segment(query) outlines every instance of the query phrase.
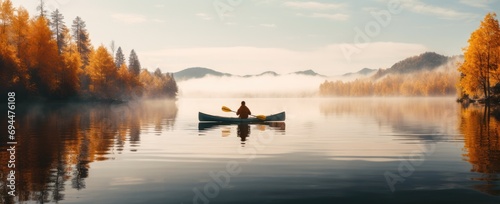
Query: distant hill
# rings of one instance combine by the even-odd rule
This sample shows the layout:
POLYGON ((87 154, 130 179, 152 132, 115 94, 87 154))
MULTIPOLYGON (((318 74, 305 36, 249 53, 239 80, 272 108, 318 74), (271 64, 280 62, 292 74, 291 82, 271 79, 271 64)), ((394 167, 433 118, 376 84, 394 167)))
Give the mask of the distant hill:
POLYGON ((268 71, 255 75, 247 75, 241 76, 245 78, 246 78, 258 76, 266 76, 264 75, 271 76, 279 76, 279 74, 273 71, 268 71))
POLYGON ((379 78, 385 75, 390 74, 406 74, 419 71, 426 70, 433 70, 445 64, 449 61, 450 57, 449 57, 432 52, 427 52, 416 56, 410 57, 396 63, 388 69, 380 69, 374 76, 375 78, 379 78))
POLYGON ((209 75, 214 76, 232 76, 231 74, 219 72, 211 69, 200 67, 195 67, 191 68, 188 68, 178 72, 173 73, 175 79, 179 81, 192 79, 201 78, 202 78, 209 75))
MULTIPOLYGON (((191 68, 188 68, 178 72, 173 73, 175 79, 179 81, 201 78, 208 76, 234 76, 247 78, 249 77, 270 76, 279 76, 281 75, 273 71, 268 71, 255 75, 246 75, 242 76, 219 72, 211 69, 200 67, 195 67, 191 68)), ((318 76, 325 77, 325 76, 317 73, 312 70, 306 70, 304 71, 300 71, 291 73, 289 74, 294 74, 312 76, 318 76)))
POLYGON ((310 69, 309 70, 301 71, 299 71, 291 73, 292 74, 302 75, 313 76, 317 76, 326 77, 326 76, 319 74, 314 71, 310 69))
POLYGON ((273 71, 267 71, 260 74, 256 75, 253 76, 262 76, 266 75, 273 76, 279 76, 279 74, 273 71))
POLYGON ((347 76, 345 77, 356 75, 361 75, 366 76, 372 74, 377 71, 376 69, 364 68, 358 71, 359 72, 351 73, 353 72, 344 74, 341 76, 347 76))

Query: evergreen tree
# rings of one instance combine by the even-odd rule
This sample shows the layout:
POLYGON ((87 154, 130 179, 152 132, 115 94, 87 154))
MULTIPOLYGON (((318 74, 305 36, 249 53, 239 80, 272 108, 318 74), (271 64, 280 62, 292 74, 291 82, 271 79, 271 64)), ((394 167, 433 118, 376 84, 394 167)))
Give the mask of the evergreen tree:
POLYGON ((43 17, 47 16, 45 15, 47 11, 45 9, 45 5, 44 0, 40 0, 40 4, 37 7, 37 11, 41 12, 39 13, 41 14, 37 17, 43 17))
POLYGON ((160 69, 161 68, 157 68, 154 73, 154 75, 158 77, 162 77, 163 74, 162 73, 160 69))
POLYGON ((116 47, 115 42, 113 39, 110 44, 111 54, 113 57, 115 55, 115 51, 116 47))
POLYGON ((116 50, 115 60, 115 64, 116 68, 119 68, 123 65, 121 64, 125 64, 125 57, 121 48, 122 47, 118 47, 117 52, 116 50))
POLYGON ((137 55, 135 51, 132 48, 132 50, 129 57, 129 70, 134 76, 138 76, 140 73, 141 68, 139 60, 137 55))
POLYGON ((61 54, 65 44, 64 40, 63 31, 65 29, 67 29, 64 23, 64 16, 60 13, 58 9, 57 9, 51 13, 51 23, 50 21, 51 30, 57 43, 58 49, 59 54, 61 54))
POLYGON ((92 49, 91 48, 90 40, 89 35, 87 31, 85 22, 79 17, 77 16, 73 22, 72 29, 72 36, 77 45, 77 49, 82 59, 83 67, 87 66, 89 62, 89 55, 92 49))

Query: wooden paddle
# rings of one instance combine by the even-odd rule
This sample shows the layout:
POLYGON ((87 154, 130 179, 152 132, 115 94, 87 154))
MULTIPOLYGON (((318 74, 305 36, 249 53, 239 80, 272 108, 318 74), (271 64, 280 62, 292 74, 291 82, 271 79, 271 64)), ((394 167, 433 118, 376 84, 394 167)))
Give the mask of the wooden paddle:
MULTIPOLYGON (((259 119, 260 120, 264 121, 265 119, 266 121, 266 116, 262 115, 256 115, 258 116, 254 115, 250 115, 253 116, 259 119)), ((223 106, 222 109, 222 111, 227 112, 236 112, 234 111, 233 111, 229 108, 225 106, 223 106)))

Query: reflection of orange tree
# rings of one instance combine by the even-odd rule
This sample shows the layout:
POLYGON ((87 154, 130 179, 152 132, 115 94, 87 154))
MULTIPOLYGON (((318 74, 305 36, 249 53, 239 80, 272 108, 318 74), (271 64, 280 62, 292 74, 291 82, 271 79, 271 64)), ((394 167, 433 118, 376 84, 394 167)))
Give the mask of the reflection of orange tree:
POLYGON ((496 174, 500 173, 500 121, 493 117, 489 116, 485 113, 490 111, 482 107, 473 106, 475 107, 464 108, 461 110, 460 125, 460 130, 466 140, 464 145, 467 152, 464 156, 466 160, 472 164, 471 172, 483 173, 482 177, 478 178, 472 178, 475 180, 483 180, 488 183, 476 186, 480 190, 489 194, 500 195, 500 190, 494 190, 499 188, 495 186, 491 183, 499 179, 496 174))
POLYGON ((452 127, 456 124, 455 120, 457 113, 456 107, 451 98, 414 98, 410 99, 400 98, 339 98, 326 101, 320 105, 320 111, 326 115, 346 115, 367 116, 375 118, 380 123, 385 124, 389 124, 395 128, 406 128, 408 132, 412 128, 418 131, 422 131, 424 126, 433 129, 439 127, 441 128, 434 133, 441 133, 445 131, 452 131, 452 127))
MULTIPOLYGON (((33 107, 19 115, 16 119, 16 124, 23 128, 16 132, 18 137, 16 169, 17 190, 20 201, 36 200, 40 202, 56 201, 63 200, 66 181, 71 181, 71 187, 77 189, 85 189, 85 180, 89 175, 90 162, 106 160, 116 153, 120 153, 125 149, 125 144, 129 142, 131 150, 135 150, 139 144, 142 127, 154 124, 156 130, 168 130, 173 126, 177 113, 176 101, 148 101, 135 104, 109 105, 102 104, 82 105, 68 105, 61 107, 46 105, 33 107)), ((5 164, 8 160, 9 154, 3 146, 4 151, 0 151, 0 161, 5 164)), ((9 170, 6 165, 0 165, 0 172, 5 172, 9 170)), ((5 185, 0 189, 3 196, 7 195, 5 185)), ((13 197, 3 197, 8 200, 13 197)), ((6 124, 5 119, 0 121, 6 124)), ((5 140, 0 143, 5 144, 5 140)))

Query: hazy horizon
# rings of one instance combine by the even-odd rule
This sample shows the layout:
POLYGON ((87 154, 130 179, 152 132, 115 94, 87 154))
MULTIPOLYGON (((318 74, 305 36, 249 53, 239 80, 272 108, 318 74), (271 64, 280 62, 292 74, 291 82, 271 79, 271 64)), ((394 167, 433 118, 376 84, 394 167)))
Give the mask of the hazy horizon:
MULTIPOLYGON (((49 13, 57 9, 63 14, 65 23, 68 27, 76 16, 80 16, 86 23, 93 46, 104 45, 109 48, 110 43, 114 40, 117 47, 121 46, 126 56, 133 48, 137 52, 143 67, 151 71, 158 67, 164 72, 174 72, 190 67, 200 66, 237 74, 251 74, 271 70, 282 73, 311 69, 328 76, 338 75, 367 67, 375 69, 388 67, 402 58, 430 51, 450 56, 461 54, 471 33, 478 25, 483 16, 488 12, 499 10, 499 0, 485 0, 477 1, 467 0, 439 2, 424 0, 414 0, 340 1, 334 2, 321 0, 313 1, 288 1, 266 0, 236 1, 147 1, 111 1, 45 0, 46 8, 49 13)), ((13 0, 14 7, 23 6, 33 15, 37 14, 38 1, 13 0)))

